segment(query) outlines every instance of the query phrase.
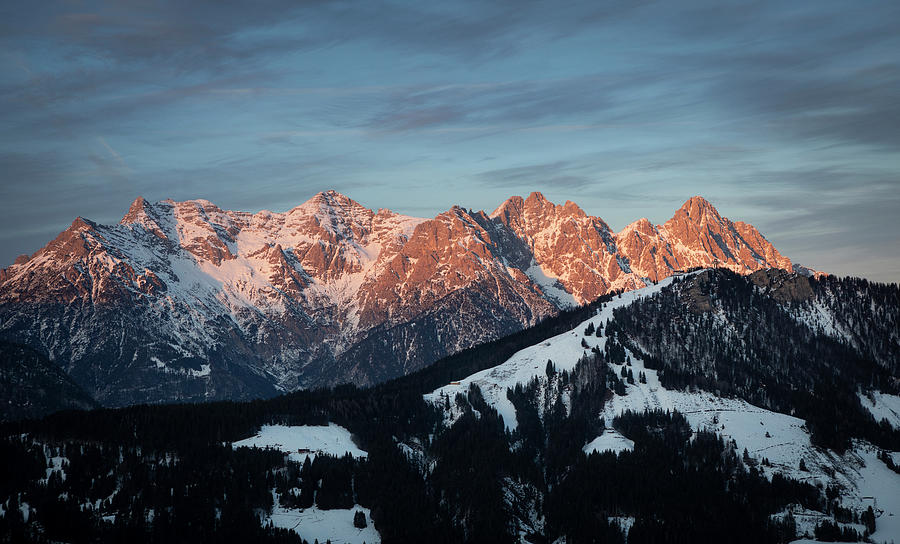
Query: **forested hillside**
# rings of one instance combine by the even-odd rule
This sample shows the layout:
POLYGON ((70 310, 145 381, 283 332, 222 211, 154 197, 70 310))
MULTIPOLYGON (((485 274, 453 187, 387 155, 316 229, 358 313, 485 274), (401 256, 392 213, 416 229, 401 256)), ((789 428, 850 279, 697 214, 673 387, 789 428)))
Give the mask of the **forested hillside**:
POLYGON ((881 446, 896 450, 900 449, 900 436, 887 425, 878 423, 860 403, 857 392, 865 388, 897 393, 900 385, 895 368, 900 357, 900 294, 896 285, 873 284, 864 280, 828 278, 814 281, 780 272, 767 271, 745 278, 723 271, 709 271, 675 282, 672 288, 618 310, 609 332, 635 352, 643 353, 649 368, 657 369, 664 386, 677 389, 692 387, 746 399, 753 404, 805 418, 817 443, 843 451, 849 444, 850 436, 864 437, 881 446))
POLYGON ((846 474, 876 470, 889 483, 900 434, 890 421, 877 421, 860 403, 858 392, 878 391, 887 397, 897 393, 897 379, 889 363, 898 354, 890 322, 896 322, 896 288, 845 280, 810 280, 794 276, 745 278, 724 270, 682 276, 667 286, 603 299, 501 340, 470 349, 409 376, 368 389, 347 386, 294 393, 263 401, 172 405, 61 412, 42 419, 3 424, 0 535, 7 542, 104 541, 155 542, 301 542, 304 522, 285 530, 278 517, 287 513, 357 511, 354 522, 375 527, 380 542, 626 542, 789 542, 802 535, 855 540, 890 529, 887 502, 869 507, 846 474), (319 454, 296 461, 301 452, 237 448, 230 444, 253 435, 266 423, 292 428, 330 422, 347 429, 365 456, 319 454), (855 337, 842 336, 805 318, 822 297, 834 297, 824 308, 844 308, 855 337), (805 439, 800 464, 777 456, 778 448, 753 448, 764 430, 775 445, 805 439), (491 373, 510 365, 531 378, 492 382, 491 373), (642 408, 651 397, 677 408, 642 408), (745 416, 757 427, 748 436, 738 418, 745 416), (539 354, 526 369, 519 360, 525 352, 539 354), (617 440, 614 446, 588 447, 605 437, 617 440), (694 406, 722 406, 716 410, 682 411, 694 406), (864 318, 868 306, 879 319, 864 318))
POLYGON ((2 402, 0 409, 0 421, 30 418, 38 418, 63 409, 86 409, 95 408, 100 405, 73 381, 60 367, 29 347, 0 341, 0 398, 2 402))

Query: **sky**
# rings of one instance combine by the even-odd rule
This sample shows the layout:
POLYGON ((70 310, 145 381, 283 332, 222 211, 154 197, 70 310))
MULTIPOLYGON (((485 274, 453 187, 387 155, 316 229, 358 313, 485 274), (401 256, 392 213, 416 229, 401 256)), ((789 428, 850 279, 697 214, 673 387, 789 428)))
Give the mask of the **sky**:
POLYGON ((205 198, 226 209, 286 211, 322 190, 335 189, 368 206, 429 218, 455 205, 490 211, 510 196, 540 191, 557 203, 570 199, 617 230, 641 216, 662 224, 689 197, 702 194, 725 216, 754 224, 783 254, 806 266, 836 274, 900 283, 900 2, 843 2, 483 2, 173 1, 2 2, 0 17, 0 267, 39 249, 80 215, 101 223, 117 223, 138 194, 150 200, 205 198))

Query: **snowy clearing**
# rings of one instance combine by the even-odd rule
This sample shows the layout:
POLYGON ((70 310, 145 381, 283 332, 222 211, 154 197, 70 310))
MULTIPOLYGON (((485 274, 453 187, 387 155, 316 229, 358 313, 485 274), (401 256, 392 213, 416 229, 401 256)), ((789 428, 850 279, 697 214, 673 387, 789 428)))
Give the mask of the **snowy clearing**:
POLYGON ((355 506, 350 509, 342 509, 322 510, 316 507, 304 509, 287 509, 280 506, 276 496, 275 504, 271 515, 264 523, 272 522, 275 527, 283 528, 292 530, 302 538, 311 543, 315 542, 324 543, 329 540, 334 544, 377 544, 381 542, 380 535, 371 521, 369 509, 359 506, 355 506), (353 524, 354 513, 361 510, 365 515, 367 526, 362 529, 356 528, 353 524))
POLYGON ((366 458, 368 453, 360 449, 354 444, 350 432, 346 429, 331 422, 327 426, 300 426, 264 425, 255 436, 233 443, 233 447, 255 447, 263 449, 268 448, 276 449, 288 453, 292 461, 303 462, 308 455, 313 460, 316 454, 325 454, 337 456, 342 456, 347 453, 356 458, 366 458), (299 450, 308 450, 301 453, 299 450))
POLYGON ((587 455, 595 451, 601 453, 607 451, 617 453, 621 451, 633 451, 634 447, 634 442, 620 434, 619 432, 613 429, 605 429, 602 434, 584 446, 583 450, 587 455))

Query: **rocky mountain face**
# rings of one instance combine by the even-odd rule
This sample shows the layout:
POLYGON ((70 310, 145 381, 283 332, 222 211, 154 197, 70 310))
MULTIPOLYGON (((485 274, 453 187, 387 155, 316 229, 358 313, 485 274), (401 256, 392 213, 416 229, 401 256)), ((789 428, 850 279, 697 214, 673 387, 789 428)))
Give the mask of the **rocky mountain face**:
POLYGON ((743 274, 771 267, 789 270, 793 267, 753 226, 721 217, 712 205, 698 196, 691 199, 663 226, 641 219, 616 234, 601 218, 589 216, 574 203, 552 204, 539 193, 509 199, 490 214, 454 207, 432 219, 412 218, 386 210, 373 211, 339 193, 328 191, 285 213, 227 211, 205 200, 149 202, 138 197, 118 225, 100 225, 80 217, 45 247, 0 272, 0 338, 30 346, 61 366, 80 385, 103 404, 259 397, 284 391, 349 381, 364 385, 408 373, 444 356, 531 325, 563 308, 588 302, 609 291, 635 289, 689 267, 724 267, 743 274))

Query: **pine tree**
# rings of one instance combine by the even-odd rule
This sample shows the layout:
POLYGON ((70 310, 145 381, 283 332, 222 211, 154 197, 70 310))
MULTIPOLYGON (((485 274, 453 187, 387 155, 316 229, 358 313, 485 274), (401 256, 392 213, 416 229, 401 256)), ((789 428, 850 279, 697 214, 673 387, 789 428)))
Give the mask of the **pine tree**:
POLYGON ((367 524, 365 517, 365 514, 361 511, 357 511, 354 515, 353 522, 354 527, 361 529, 366 528, 367 524))
POLYGON ((876 528, 874 511, 871 504, 866 511, 861 515, 860 520, 865 527, 868 533, 870 534, 874 533, 876 528))

